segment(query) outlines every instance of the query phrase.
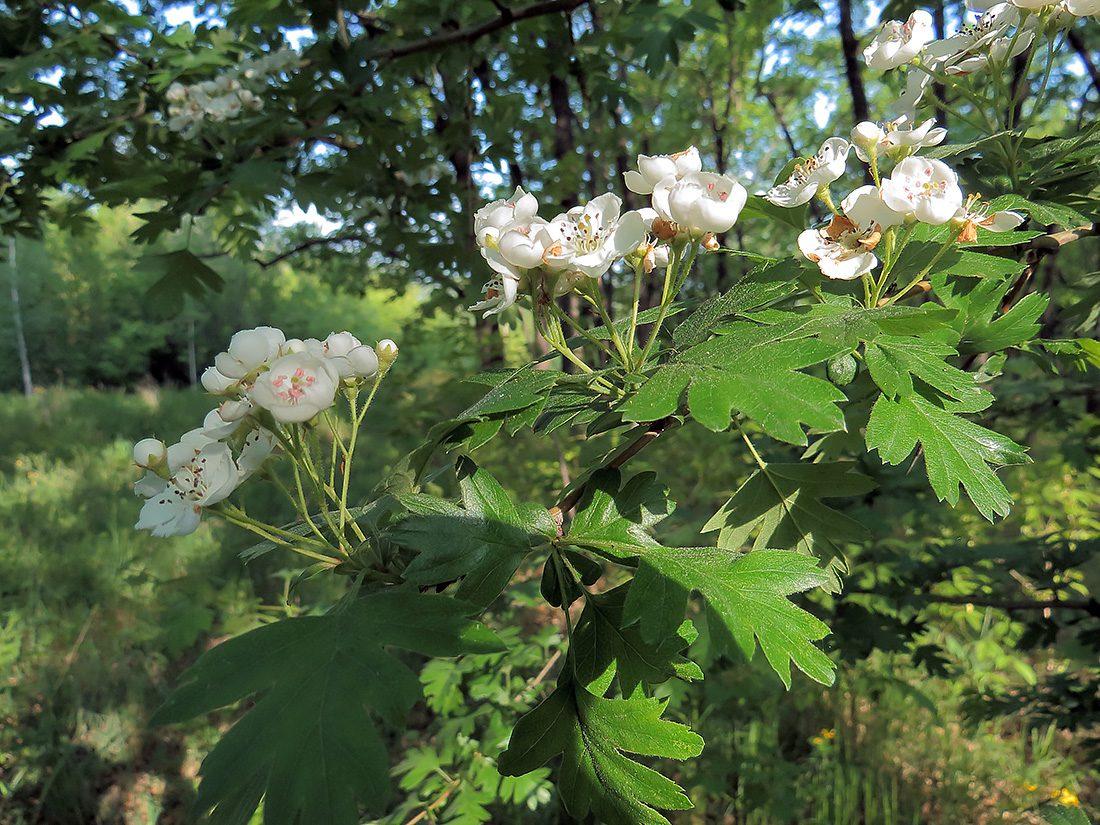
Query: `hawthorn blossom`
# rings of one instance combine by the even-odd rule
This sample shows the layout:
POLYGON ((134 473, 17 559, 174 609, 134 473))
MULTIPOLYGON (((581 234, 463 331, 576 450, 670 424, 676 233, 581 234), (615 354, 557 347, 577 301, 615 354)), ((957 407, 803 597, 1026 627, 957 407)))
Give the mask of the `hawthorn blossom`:
POLYGON ((502 230, 515 221, 535 217, 538 207, 537 199, 521 187, 517 186, 511 198, 493 201, 475 212, 474 218, 475 232, 479 245, 485 245, 489 237, 498 239, 502 230))
POLYGON ((819 229, 809 229, 799 234, 797 241, 798 247, 805 257, 816 264, 824 275, 831 279, 848 280, 860 277, 874 269, 879 261, 872 251, 882 234, 873 227, 861 227, 845 215, 834 215, 826 227, 819 229))
POLYGON ((1079 17, 1100 15, 1100 0, 1064 0, 1063 6, 1073 15, 1079 17))
POLYGON ((783 207, 795 207, 806 203, 812 199, 821 188, 836 180, 844 173, 847 159, 851 146, 848 141, 838 137, 833 137, 824 142, 817 153, 804 163, 798 164, 786 182, 772 188, 765 194, 765 198, 774 204, 783 207))
POLYGON ((995 232, 1004 232, 1013 230, 1023 222, 1025 218, 1019 213, 1009 210, 990 212, 991 206, 987 203, 983 203, 973 206, 968 202, 967 207, 961 207, 952 220, 952 225, 959 225, 961 229, 958 238, 960 242, 969 243, 977 240, 977 226, 995 232))
POLYGON ((881 198, 888 207, 918 221, 932 225, 942 225, 954 217, 963 203, 963 196, 956 173, 942 161, 913 156, 904 159, 895 167, 890 178, 883 180, 881 186, 881 198))
POLYGON ((137 442, 133 449, 134 463, 139 467, 145 469, 152 469, 159 465, 165 464, 167 459, 166 446, 160 440, 153 438, 146 438, 137 442))
POLYGON ((514 304, 517 297, 520 280, 496 274, 482 289, 485 298, 469 307, 470 311, 483 312, 483 318, 503 312, 514 304))
POLYGON ((918 56, 924 47, 934 39, 933 18, 926 10, 915 10, 905 23, 896 20, 887 22, 871 44, 864 49, 863 56, 868 67, 875 71, 883 71, 903 65, 918 56))
POLYGON ((852 133, 852 142, 855 147, 857 156, 862 162, 869 162, 872 156, 885 155, 895 158, 918 151, 922 148, 938 145, 946 138, 946 129, 934 126, 934 119, 929 119, 917 127, 903 128, 909 118, 903 114, 897 118, 880 125, 867 121, 857 124, 852 133))
POLYGON ((230 379, 238 380, 243 378, 279 356, 281 347, 286 341, 284 333, 279 329, 267 326, 261 326, 253 329, 239 331, 234 334, 226 351, 218 354, 214 360, 214 367, 220 375, 230 379))
POLYGON ((354 382, 360 379, 371 378, 378 374, 379 362, 374 349, 361 343, 353 334, 346 332, 332 333, 321 344, 321 352, 337 370, 342 379, 354 382))
POLYGON ((579 272, 590 278, 599 278, 610 268, 611 264, 637 248, 645 240, 647 229, 643 216, 637 211, 630 211, 620 217, 622 202, 616 195, 608 193, 594 199, 584 206, 575 207, 553 219, 544 230, 548 241, 541 259, 552 272, 579 272))
POLYGON ((877 266, 878 260, 873 251, 885 229, 902 223, 905 217, 892 209, 883 201, 879 188, 867 185, 854 190, 841 203, 843 214, 833 216, 829 224, 823 228, 806 230, 799 235, 797 242, 800 250, 806 258, 816 263, 824 275, 832 279, 850 280, 868 273, 877 266))
POLYGON ((670 176, 661 181, 653 192, 653 205, 660 217, 678 225, 680 229, 699 235, 709 232, 720 233, 729 230, 735 223, 747 200, 747 190, 731 176, 693 171, 678 180, 670 176))
POLYGON ((161 482, 160 489, 148 497, 142 508, 135 529, 150 529, 154 536, 184 535, 193 532, 199 525, 202 509, 226 498, 239 485, 239 471, 227 444, 211 441, 178 468, 169 480, 161 482))
POLYGON ((1000 63, 1023 52, 1032 44, 1037 17, 1029 16, 1023 28, 1014 30, 1020 20, 1020 10, 1009 3, 1001 2, 986 10, 975 24, 965 27, 954 35, 929 46, 925 52, 931 66, 940 68, 947 74, 967 74, 985 68, 991 59, 1000 63))
POLYGON ((638 194, 651 194, 659 182, 670 176, 678 180, 691 173, 701 171, 701 160, 698 150, 693 146, 681 152, 669 155, 639 155, 637 159, 638 171, 631 170, 624 173, 624 182, 629 190, 638 194))
POLYGON ((307 421, 333 404, 340 377, 336 368, 330 363, 307 352, 295 352, 281 357, 272 362, 268 370, 259 375, 249 393, 251 401, 257 406, 270 411, 274 418, 281 423, 298 423, 307 421))

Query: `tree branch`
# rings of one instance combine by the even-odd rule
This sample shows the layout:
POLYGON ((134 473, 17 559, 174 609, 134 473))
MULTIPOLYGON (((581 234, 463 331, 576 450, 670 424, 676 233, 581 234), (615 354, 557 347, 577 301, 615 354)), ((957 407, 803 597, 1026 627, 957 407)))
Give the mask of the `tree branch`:
POLYGON ((500 11, 497 16, 466 28, 453 31, 441 32, 419 40, 382 50, 373 57, 379 63, 386 63, 412 54, 439 49, 458 43, 470 44, 484 36, 522 20, 562 12, 570 12, 589 0, 549 0, 516 9, 509 9, 498 2, 494 3, 500 11))
MULTIPOLYGON (((649 423, 646 431, 626 449, 605 465, 597 469, 621 467, 664 432, 674 427, 679 426, 680 422, 676 416, 668 416, 660 420, 649 423)), ((582 497, 587 487, 587 480, 562 498, 558 504, 550 509, 551 514, 560 527, 562 517, 565 513, 574 508, 582 497)))
POLYGON ((365 241, 364 237, 357 234, 346 234, 308 240, 266 261, 256 259, 256 263, 262 268, 266 269, 292 256, 318 245, 335 244, 353 241, 365 241))

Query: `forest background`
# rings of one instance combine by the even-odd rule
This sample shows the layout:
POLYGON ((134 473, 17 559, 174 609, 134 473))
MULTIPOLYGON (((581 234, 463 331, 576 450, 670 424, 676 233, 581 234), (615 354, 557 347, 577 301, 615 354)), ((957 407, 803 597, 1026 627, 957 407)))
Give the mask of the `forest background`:
MULTIPOLYGON (((692 144, 753 191, 765 189, 792 158, 811 155, 823 138, 885 114, 901 89, 899 78, 866 80, 857 54, 884 18, 904 18, 914 6, 821 2, 536 2, 528 6, 402 0, 347 13, 337 4, 242 3, 191 7, 196 23, 178 23, 180 10, 154 5, 0 3, 1 155, 11 158, 1 215, 12 303, 0 316, 0 523, 7 538, 0 551, 0 820, 6 823, 179 822, 195 792, 197 766, 233 712, 167 730, 146 725, 179 673, 220 639, 337 598, 336 583, 299 582, 276 553, 243 562, 250 541, 211 518, 193 535, 164 542, 134 531, 132 442, 152 432, 170 440, 210 407, 195 379, 236 330, 268 323, 305 338, 347 328, 365 341, 395 338, 402 351, 370 422, 371 474, 394 464, 436 420, 455 414, 480 394, 462 380, 483 366, 517 366, 543 354, 529 315, 517 310, 496 325, 466 312, 488 277, 469 230, 474 209, 522 184, 563 208, 619 186, 636 153, 672 152, 692 144), (140 118, 174 80, 189 81, 234 63, 249 47, 293 42, 310 63, 279 92, 292 117, 270 105, 233 133, 147 134, 140 118), (328 222, 275 221, 296 203, 328 222), (132 148, 161 141, 156 165, 132 148), (126 80, 140 60, 148 88, 126 80)), ((990 525, 966 501, 950 509, 903 467, 861 466, 881 487, 842 510, 870 529, 871 539, 848 553, 851 570, 843 595, 814 594, 799 602, 833 626, 826 649, 840 664, 837 684, 826 690, 799 676, 789 693, 765 664, 716 656, 703 682, 676 686, 678 710, 709 742, 702 758, 669 768, 697 806, 673 821, 748 823, 1037 822, 1042 802, 1098 813, 1100 569, 1100 419, 1095 366, 1051 372, 1020 353, 997 379, 996 429, 1028 446, 1034 463, 1001 474, 1018 502, 1010 518, 990 525)), ((487 655, 425 670, 426 694, 394 766, 401 798, 385 822, 566 822, 547 770, 504 782, 494 762, 522 703, 534 700, 560 623, 540 608, 536 573, 495 619, 514 645, 510 667, 487 655)), ((670 529, 687 537, 742 483, 750 465, 713 433, 694 428, 636 458, 680 492, 670 529)), ((548 500, 587 460, 583 430, 558 429, 548 438, 524 431, 475 451, 507 489, 548 500)), ((1091 237, 1044 259, 1028 290, 1052 296, 1043 337, 1096 339, 1100 246, 1091 237)), ((1093 125, 1100 102, 1100 30, 1077 26, 1051 68, 1050 127, 1093 125)), ((789 247, 795 230, 743 220, 724 241, 733 248, 789 247)), ((745 258, 710 259, 694 287, 699 297, 730 287, 751 268, 745 258)), ((961 6, 931 8, 944 31, 959 25, 961 6)), ((281 524, 276 504, 258 498, 249 506, 281 524)))

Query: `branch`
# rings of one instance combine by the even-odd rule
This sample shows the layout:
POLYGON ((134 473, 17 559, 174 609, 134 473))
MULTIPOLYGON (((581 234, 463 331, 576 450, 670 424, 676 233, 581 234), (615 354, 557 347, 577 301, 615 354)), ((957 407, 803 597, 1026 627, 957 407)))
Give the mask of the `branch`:
POLYGON ((338 235, 322 238, 310 239, 266 261, 256 259, 256 263, 262 268, 266 269, 290 257, 315 246, 329 244, 335 244, 353 241, 366 241, 363 236, 356 234, 348 234, 346 235, 338 235))
POLYGON ((381 51, 373 57, 379 63, 384 63, 416 53, 435 50, 459 43, 471 44, 482 37, 493 32, 525 19, 561 12, 570 12, 589 0, 549 0, 512 10, 498 2, 494 3, 500 12, 497 16, 466 28, 434 34, 428 37, 381 51))
MULTIPOLYGON (((626 449, 605 465, 596 469, 613 468, 618 468, 622 466, 668 429, 679 426, 680 422, 676 416, 668 416, 657 421, 649 423, 646 431, 626 449)), ((564 514, 575 507, 583 495, 587 487, 587 480, 565 496, 558 504, 550 509, 551 516, 560 524, 564 514)))

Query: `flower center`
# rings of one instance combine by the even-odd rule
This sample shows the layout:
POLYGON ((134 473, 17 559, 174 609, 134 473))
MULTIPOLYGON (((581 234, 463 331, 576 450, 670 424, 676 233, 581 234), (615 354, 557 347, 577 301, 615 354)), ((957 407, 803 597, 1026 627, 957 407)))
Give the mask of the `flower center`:
POLYGON ((285 402, 295 404, 299 402, 306 394, 306 389, 314 384, 317 380, 316 376, 306 374, 304 368, 298 367, 292 375, 281 374, 275 378, 271 382, 277 396, 285 402))

